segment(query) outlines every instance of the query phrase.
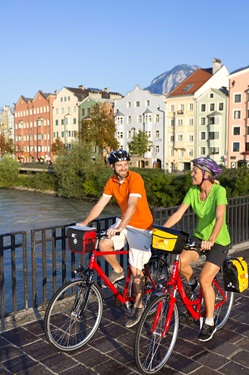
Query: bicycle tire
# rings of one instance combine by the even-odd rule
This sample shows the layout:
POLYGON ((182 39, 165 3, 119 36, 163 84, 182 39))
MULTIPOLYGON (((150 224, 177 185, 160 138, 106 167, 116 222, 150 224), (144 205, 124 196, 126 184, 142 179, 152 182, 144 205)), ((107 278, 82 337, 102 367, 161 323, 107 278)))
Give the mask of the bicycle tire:
POLYGON ((168 331, 164 338, 162 338, 160 333, 163 329, 169 305, 167 295, 160 295, 150 302, 142 316, 137 328, 135 335, 134 357, 137 367, 142 374, 155 374, 163 367, 164 367, 170 357, 175 345, 177 339, 179 327, 179 315, 178 308, 176 304, 174 306, 173 312, 168 331), (158 324, 156 330, 152 334, 152 329, 156 314, 159 314, 158 324))
MULTIPOLYGON (((226 291, 221 287, 223 283, 223 275, 221 271, 216 275, 216 279, 222 291, 226 296, 226 302, 222 305, 216 309, 214 311, 214 319, 217 330, 222 328, 227 321, 230 315, 234 301, 234 294, 235 293, 226 291)), ((220 291, 219 291, 216 286, 214 282, 213 286, 215 294, 215 304, 219 303, 219 301, 223 300, 223 296, 222 296, 220 291)))
POLYGON ((94 284, 88 285, 81 279, 70 281, 58 289, 50 301, 46 310, 44 319, 45 327, 45 334, 48 342, 49 342, 56 348, 62 351, 72 351, 81 347, 87 343, 94 334, 98 328, 102 317, 103 309, 103 301, 98 287, 94 284))

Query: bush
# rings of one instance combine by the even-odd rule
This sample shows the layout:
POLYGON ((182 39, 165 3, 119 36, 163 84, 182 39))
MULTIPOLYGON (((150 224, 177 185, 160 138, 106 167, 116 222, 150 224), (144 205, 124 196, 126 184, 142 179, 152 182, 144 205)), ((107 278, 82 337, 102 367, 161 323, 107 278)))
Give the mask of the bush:
POLYGON ((0 186, 3 187, 9 187, 14 186, 19 174, 18 163, 15 159, 8 155, 4 155, 1 162, 0 163, 0 186))

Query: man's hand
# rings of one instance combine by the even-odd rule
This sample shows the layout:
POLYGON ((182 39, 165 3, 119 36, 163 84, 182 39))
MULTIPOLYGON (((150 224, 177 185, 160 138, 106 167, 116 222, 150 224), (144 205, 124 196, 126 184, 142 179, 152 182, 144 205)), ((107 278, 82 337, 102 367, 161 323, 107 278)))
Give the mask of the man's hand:
POLYGON ((109 236, 110 238, 116 235, 119 235, 121 231, 120 229, 116 228, 109 228, 107 231, 108 238, 109 236))

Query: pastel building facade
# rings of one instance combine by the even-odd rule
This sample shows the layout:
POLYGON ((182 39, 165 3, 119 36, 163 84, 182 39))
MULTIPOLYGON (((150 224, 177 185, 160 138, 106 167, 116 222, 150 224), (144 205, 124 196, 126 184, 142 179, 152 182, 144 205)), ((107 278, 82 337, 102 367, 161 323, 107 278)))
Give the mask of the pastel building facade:
POLYGON ((229 93, 228 116, 228 168, 237 168, 244 164, 249 168, 249 67, 237 70, 229 75, 229 93))

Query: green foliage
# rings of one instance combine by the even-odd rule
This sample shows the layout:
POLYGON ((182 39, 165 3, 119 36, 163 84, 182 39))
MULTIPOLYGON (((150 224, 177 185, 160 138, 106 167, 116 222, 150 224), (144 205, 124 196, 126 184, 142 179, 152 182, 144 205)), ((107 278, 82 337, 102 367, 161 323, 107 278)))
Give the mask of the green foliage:
POLYGON ((141 156, 145 153, 149 151, 152 146, 152 142, 150 141, 149 140, 149 136, 144 132, 140 130, 139 130, 137 134, 133 136, 132 140, 133 141, 129 142, 128 141, 129 151, 132 155, 136 155, 141 156))
POLYGON ((80 131, 79 136, 80 141, 87 143, 92 143, 96 145, 100 150, 99 154, 102 158, 102 150, 107 147, 110 147, 111 149, 115 149, 118 147, 118 143, 115 137, 115 127, 114 118, 112 114, 110 114, 110 109, 103 104, 97 103, 91 110, 91 114, 90 118, 85 118, 82 122, 80 131))
POLYGON ((0 186, 3 187, 10 187, 14 185, 16 180, 17 180, 19 172, 18 166, 18 162, 10 156, 8 155, 4 155, 0 163, 0 186))

